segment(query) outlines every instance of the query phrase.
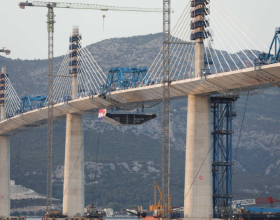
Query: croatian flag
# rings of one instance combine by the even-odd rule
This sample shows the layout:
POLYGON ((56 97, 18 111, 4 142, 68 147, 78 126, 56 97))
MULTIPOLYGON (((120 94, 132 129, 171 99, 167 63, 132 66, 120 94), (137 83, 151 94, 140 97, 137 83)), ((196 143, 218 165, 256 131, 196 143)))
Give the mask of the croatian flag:
POLYGON ((103 115, 104 117, 106 114, 106 109, 101 109, 99 110, 98 119, 101 120, 103 119, 103 115))

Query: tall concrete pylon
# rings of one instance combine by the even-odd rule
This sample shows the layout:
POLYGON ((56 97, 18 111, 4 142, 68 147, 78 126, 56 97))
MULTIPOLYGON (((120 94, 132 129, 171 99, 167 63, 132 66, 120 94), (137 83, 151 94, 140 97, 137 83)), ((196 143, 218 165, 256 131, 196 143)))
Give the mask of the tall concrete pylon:
MULTIPOLYGON (((84 200, 84 143, 83 124, 83 120, 82 115, 78 114, 67 114, 66 119, 66 130, 65 153, 64 180, 63 201, 63 214, 66 214, 70 217, 77 216, 83 216, 84 214, 85 201, 84 200)), ((72 57, 71 63, 70 72, 73 76, 72 87, 72 97, 73 99, 77 98, 78 92, 78 70, 77 72, 78 67, 77 63, 78 59, 78 53, 73 53, 76 55, 72 57), (72 61, 76 60, 73 63, 76 65, 72 65, 72 61), (73 69, 76 69, 76 71, 72 72, 73 69)), ((73 34, 70 38, 70 48, 73 49, 72 52, 77 52, 78 48, 75 48, 79 42, 79 31, 77 27, 73 27, 73 34), (75 45, 72 47, 73 43, 75 45)))
MULTIPOLYGON (((10 137, 8 136, 0 136, 0 217, 5 217, 10 216, 10 137)), ((5 109, 5 94, 5 90, 1 90, 1 94, 4 94, 4 97, 1 98, 4 102, 1 102, 1 121, 6 119, 5 109)), ((1 75, 6 73, 6 68, 2 66, 2 71, 1 75)), ((1 84, 2 87, 5 84, 1 84)))
MULTIPOLYGON (((196 218, 208 220, 213 217, 213 203, 212 192, 213 188, 212 175, 212 164, 211 139, 211 109, 210 96, 189 95, 188 98, 187 133, 186 142, 186 152, 185 175, 184 209, 184 217, 188 219, 196 218)), ((207 24, 205 21, 205 2, 201 1, 192 1, 192 7, 194 7, 192 16, 194 19, 192 22, 194 31, 191 37, 196 42, 195 47, 195 76, 200 77, 201 70, 204 69, 204 45, 203 41, 204 37, 204 29, 207 24)))

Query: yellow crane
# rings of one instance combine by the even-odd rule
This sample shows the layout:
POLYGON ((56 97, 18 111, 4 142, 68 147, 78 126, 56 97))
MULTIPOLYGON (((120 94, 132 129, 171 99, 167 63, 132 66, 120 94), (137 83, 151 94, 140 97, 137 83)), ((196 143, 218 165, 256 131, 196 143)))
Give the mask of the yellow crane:
MULTIPOLYGON (((164 203, 166 208, 167 208, 167 206, 165 202, 166 201, 162 201, 163 197, 163 195, 157 182, 158 181, 154 181, 154 204, 150 206, 150 211, 153 211, 158 210, 158 211, 161 216, 162 212, 162 207, 161 203, 163 202, 164 203), (159 195, 157 195, 157 190, 159 193, 159 195), (159 197, 158 201, 157 202, 157 197, 159 197)), ((169 213, 173 212, 172 211, 170 206, 171 202, 171 196, 170 194, 169 203, 169 213)))
MULTIPOLYGON (((22 9, 25 9, 25 7, 44 7, 48 8, 47 20, 48 40, 48 103, 48 125, 47 148, 47 200, 46 209, 47 213, 52 203, 52 149, 53 141, 52 143, 53 137, 53 107, 54 103, 53 98, 53 57, 54 25, 55 21, 54 8, 81 9, 86 9, 106 11, 120 11, 143 12, 163 12, 163 9, 157 8, 146 8, 128 7, 110 6, 94 4, 75 3, 55 2, 51 2, 35 1, 31 2, 25 1, 27 2, 20 2, 18 6, 22 9)), ((174 14, 174 9, 170 11, 174 14)))

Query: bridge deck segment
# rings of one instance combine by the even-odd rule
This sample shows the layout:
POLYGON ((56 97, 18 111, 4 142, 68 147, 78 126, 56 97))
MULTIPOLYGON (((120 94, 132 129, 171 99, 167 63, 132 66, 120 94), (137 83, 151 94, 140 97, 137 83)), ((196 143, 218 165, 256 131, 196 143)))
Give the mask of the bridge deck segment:
MULTIPOLYGON (((235 89, 242 89, 242 90, 250 88, 253 89, 261 89, 274 82, 276 83, 280 83, 280 63, 272 64, 271 65, 263 66, 260 70, 256 71, 258 75, 255 74, 255 67, 244 69, 228 72, 220 73, 213 75, 209 75, 206 79, 196 78, 174 81, 171 84, 171 95, 172 99, 184 96, 193 95, 212 95, 221 93, 224 91, 235 89), (258 76, 259 75, 266 75, 267 80, 258 76)), ((162 97, 162 84, 157 84, 159 85, 154 85, 132 89, 117 91, 111 93, 110 97, 118 101, 123 103, 136 102, 143 102, 161 99, 162 97)))
MULTIPOLYGON (((173 99, 185 97, 189 95, 210 95, 219 94, 229 90, 235 89, 248 90, 248 88, 253 89, 259 89, 267 87, 269 84, 280 85, 280 63, 273 64, 264 66, 263 65, 256 75, 255 68, 250 68, 217 74, 208 76, 207 79, 196 78, 174 81, 171 84, 171 98, 173 99)), ((53 113, 57 120, 65 120, 65 115, 69 113, 77 113, 84 114, 91 111, 95 111, 101 108, 112 108, 115 104, 96 95, 91 97, 86 97, 73 100, 66 103, 59 103, 54 105, 53 113)), ((46 107, 34 110, 7 119, 0 122, 0 135, 9 135, 21 130, 23 130, 45 124, 48 116, 46 107)), ((133 103, 139 103, 150 102, 162 99, 162 84, 148 86, 112 92, 106 96, 122 104, 133 103)))

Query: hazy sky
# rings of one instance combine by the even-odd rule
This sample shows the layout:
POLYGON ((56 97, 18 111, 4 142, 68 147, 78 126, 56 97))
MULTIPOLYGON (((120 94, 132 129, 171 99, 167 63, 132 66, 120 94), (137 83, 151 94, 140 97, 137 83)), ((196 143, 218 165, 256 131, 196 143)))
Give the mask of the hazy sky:
MULTIPOLYGON (((107 12, 105 20, 105 31, 103 31, 103 24, 102 19, 103 12, 92 10, 55 9, 56 19, 55 30, 54 55, 59 56, 65 54, 69 45, 68 38, 74 25, 79 25, 83 38, 83 42, 87 45, 110 38, 131 36, 162 32, 162 13, 156 13, 115 12, 107 12)), ((6 47, 12 50, 9 57, 13 58, 28 59, 43 59, 47 58, 47 29, 46 18, 47 8, 29 7, 23 10, 18 7, 19 0, 0 0, 0 6, 1 10, 0 17, 0 47, 6 47)), ((263 42, 268 46, 271 42, 275 27, 280 26, 279 12, 280 4, 280 0, 220 0, 263 42)), ((81 0, 60 0, 60 2, 78 2, 116 6, 162 8, 162 0, 81 0)), ((189 0, 171 0, 173 9, 176 11, 172 16, 172 25, 174 25, 189 0)))

